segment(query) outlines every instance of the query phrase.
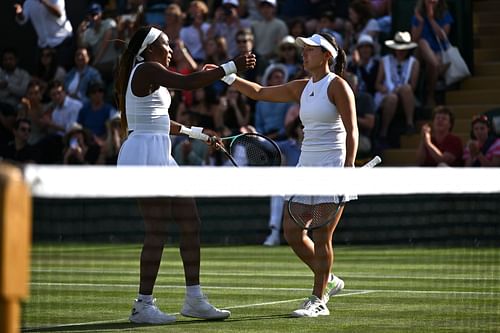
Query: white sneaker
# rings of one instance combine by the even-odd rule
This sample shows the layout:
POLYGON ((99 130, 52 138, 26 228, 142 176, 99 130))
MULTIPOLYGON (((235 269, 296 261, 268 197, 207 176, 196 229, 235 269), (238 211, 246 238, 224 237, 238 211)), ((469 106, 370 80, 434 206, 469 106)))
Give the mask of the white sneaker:
POLYGON ((157 307, 155 303, 156 299, 150 302, 135 299, 133 305, 130 317, 129 315, 129 320, 134 323, 160 324, 172 323, 176 321, 176 317, 172 315, 168 315, 164 313, 157 307))
POLYGON ((219 319, 226 319, 231 315, 230 311, 226 310, 221 310, 215 307, 209 303, 205 295, 198 297, 186 297, 184 304, 182 308, 181 313, 183 316, 204 319, 210 319, 214 320, 219 319))
POLYGON ((324 301, 323 301, 314 295, 312 295, 307 299, 305 300, 300 309, 293 311, 291 315, 293 317, 311 317, 326 316, 330 314, 330 313, 324 301))
POLYGON ((269 236, 266 239, 263 244, 265 246, 279 246, 281 243, 280 239, 280 235, 278 231, 273 230, 269 236))
POLYGON ((339 293, 344 287, 344 281, 341 279, 330 273, 330 277, 326 287, 325 292, 323 296, 323 301, 326 303, 324 304, 328 303, 329 299, 333 296, 339 293))

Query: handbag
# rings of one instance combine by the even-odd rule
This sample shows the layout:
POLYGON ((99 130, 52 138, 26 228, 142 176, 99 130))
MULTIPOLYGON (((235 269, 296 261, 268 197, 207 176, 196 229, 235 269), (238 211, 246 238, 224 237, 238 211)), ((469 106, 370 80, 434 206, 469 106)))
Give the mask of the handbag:
POLYGON ((458 82, 471 75, 471 74, 467 65, 460 53, 457 47, 452 45, 446 37, 445 44, 449 47, 446 49, 444 49, 442 44, 439 39, 437 39, 441 49, 442 59, 443 64, 449 65, 444 75, 445 82, 447 86, 451 85, 458 82))

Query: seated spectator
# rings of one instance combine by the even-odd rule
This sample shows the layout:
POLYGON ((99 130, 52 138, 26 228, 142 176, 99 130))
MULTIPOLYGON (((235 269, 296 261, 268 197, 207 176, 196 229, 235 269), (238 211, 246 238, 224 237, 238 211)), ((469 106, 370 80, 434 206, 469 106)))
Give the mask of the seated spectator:
POLYGON ((379 69, 379 60, 375 55, 375 45, 373 39, 370 35, 361 35, 356 46, 358 56, 352 58, 347 67, 347 71, 352 73, 357 77, 358 83, 358 91, 368 93, 373 96, 375 95, 377 74, 379 69))
POLYGON ((47 122, 45 118, 50 117, 47 111, 48 109, 48 105, 42 102, 42 86, 39 80, 32 80, 29 84, 25 97, 21 101, 19 112, 20 117, 29 119, 31 123, 31 134, 29 138, 28 143, 32 145, 37 145, 49 133, 46 124, 47 122))
POLYGON ((256 55, 256 66, 253 68, 238 74, 242 77, 248 80, 255 81, 259 81, 267 66, 269 62, 258 54, 256 54, 254 48, 255 44, 255 38, 253 33, 251 29, 246 28, 238 31, 236 35, 236 41, 238 48, 240 54, 246 54, 250 52, 256 55))
POLYGON ((297 17, 295 18, 290 20, 288 24, 288 26, 289 34, 294 38, 301 37, 309 35, 309 33, 306 28, 305 20, 303 18, 297 17))
POLYGON ((78 100, 66 95, 62 82, 58 81, 52 81, 48 87, 50 96, 52 101, 53 109, 51 113, 51 118, 48 124, 54 134, 61 136, 61 137, 67 133, 77 121, 80 110, 82 107, 82 103, 78 100))
POLYGON ((117 28, 117 39, 115 43, 114 43, 118 53, 121 54, 127 46, 131 38, 138 28, 143 25, 146 25, 144 21, 143 4, 143 0, 125 0, 127 7, 124 11, 120 11, 120 15, 116 16, 117 28))
POLYGON ((180 32, 183 26, 184 22, 185 15, 182 11, 180 6, 176 3, 172 3, 167 6, 164 13, 165 17, 165 25, 163 28, 163 32, 165 32, 170 40, 176 40, 180 38, 180 32))
POLYGON ((96 82, 102 80, 100 73, 97 69, 89 65, 90 59, 87 48, 80 47, 76 51, 74 57, 75 66, 68 72, 64 81, 64 86, 66 91, 70 96, 83 102, 88 102, 88 89, 91 82, 96 82))
POLYGON ((254 21, 251 26, 255 39, 254 41, 255 45, 255 53, 264 59, 269 60, 276 57, 277 46, 284 37, 288 35, 288 28, 285 22, 276 16, 277 8, 277 0, 259 0, 259 6, 258 4, 259 11, 263 19, 261 20, 254 21))
POLYGON ((105 139, 107 133, 106 124, 117 112, 115 108, 104 100, 104 94, 105 90, 103 84, 99 81, 91 83, 91 84, 88 90, 89 101, 83 105, 78 114, 77 123, 81 125, 93 135, 102 139, 105 139))
MULTIPOLYGON (((225 38, 221 36, 216 37, 210 37, 206 40, 205 47, 206 58, 205 59, 205 64, 214 64, 219 65, 229 60, 229 56, 227 46, 227 42, 225 38)), ((217 97, 221 95, 225 92, 226 88, 226 84, 219 80, 210 85, 214 92, 217 97)))
POLYGON ((250 107, 247 102, 247 97, 243 95, 237 90, 229 86, 226 92, 226 94, 220 97, 218 105, 214 109, 214 121, 215 129, 219 132, 228 132, 233 134, 223 135, 225 136, 240 134, 242 130, 246 129, 250 123, 250 107))
POLYGON ((379 151, 391 146, 388 139, 389 128, 400 104, 404 112, 406 125, 405 134, 411 134, 415 133, 414 119, 415 105, 416 104, 414 92, 416 88, 419 74, 419 61, 409 52, 416 47, 416 43, 411 42, 411 35, 407 32, 397 32, 393 40, 388 40, 385 42, 386 46, 392 49, 392 53, 385 56, 381 59, 377 75, 376 84, 377 92, 375 96, 375 102, 376 108, 380 108, 381 122, 377 142, 379 151))
POLYGON ((117 25, 115 20, 112 18, 103 19, 103 11, 101 5, 97 3, 92 3, 89 7, 87 15, 87 19, 82 22, 78 28, 78 46, 81 47, 89 48, 93 57, 91 64, 99 71, 104 81, 110 84, 113 80, 114 70, 119 54, 114 42, 111 40, 115 39, 117 34, 116 29, 117 25))
POLYGON ((37 159, 37 152, 34 146, 30 145, 28 142, 31 130, 31 125, 30 121, 26 118, 20 118, 16 120, 15 125, 13 131, 14 139, 4 146, 0 148, 0 157, 7 160, 24 163, 35 163, 37 159))
POLYGON ((492 130, 489 119, 486 115, 481 115, 473 118, 471 125, 471 140, 466 145, 464 149, 463 158, 467 167, 500 167, 500 138, 496 137, 492 130))
POLYGON ((99 147, 92 139, 90 134, 76 123, 64 137, 63 164, 70 165, 100 164, 105 164, 104 158, 99 147))
POLYGON ((107 133, 106 136, 106 140, 103 141, 96 138, 96 142, 100 147, 102 156, 104 159, 104 164, 111 165, 116 165, 118 156, 123 140, 121 133, 121 124, 120 113, 116 113, 111 119, 106 122, 107 133))
POLYGON ((447 48, 446 41, 450 32, 451 26, 453 19, 447 8, 446 0, 419 0, 416 5, 414 15, 412 19, 412 28, 411 30, 412 40, 418 43, 418 49, 417 56, 425 65, 425 78, 426 96, 425 105, 432 108, 435 104, 435 99, 434 94, 439 76, 446 72, 447 66, 443 65, 441 58, 441 44, 443 48, 447 48))
POLYGON ((343 49, 343 37, 338 30, 340 30, 339 24, 337 19, 332 11, 321 12, 316 28, 316 33, 327 33, 333 36, 337 42, 338 46, 343 49))
POLYGON ((227 43, 227 52, 231 58, 235 57, 240 53, 236 44, 236 33, 241 29, 250 28, 251 22, 245 19, 241 19, 238 12, 239 6, 239 0, 223 0, 221 5, 215 9, 213 22, 208 31, 208 38, 223 37, 227 43))
POLYGON ((348 54, 352 54, 356 52, 355 47, 360 36, 364 34, 370 35, 374 39, 376 52, 378 54, 380 48, 378 44, 378 35, 380 31, 380 28, 377 21, 373 17, 373 9, 369 0, 353 0, 349 6, 349 20, 345 24, 344 49, 348 51, 348 54))
POLYGON ((14 140, 13 129, 14 131, 15 122, 17 117, 17 113, 15 109, 12 105, 5 103, 0 102, 0 145, 2 146, 13 140, 14 140))
POLYGON ((20 102, 22 97, 25 95, 27 87, 31 79, 30 74, 25 70, 19 67, 18 66, 18 59, 17 52, 13 49, 5 49, 2 53, 2 62, 0 70, 0 102, 9 104, 15 108, 20 102))
POLYGON ((49 47, 41 48, 40 56, 37 65, 35 75, 34 73, 33 78, 38 80, 41 84, 42 92, 42 96, 45 103, 50 99, 47 92, 47 84, 51 81, 55 80, 64 81, 66 75, 66 71, 63 66, 58 63, 57 57, 55 49, 49 47))
MULTIPOLYGON (((183 165, 200 166, 205 164, 208 157, 208 145, 204 142, 200 140, 192 139, 187 136, 177 136, 174 141, 172 146, 172 154, 174 158, 179 165, 183 165)), ((199 123, 198 114, 187 110, 185 110, 178 114, 179 121, 186 126, 194 126, 199 123)))
POLYGON ((188 14, 191 24, 182 28, 180 31, 180 39, 182 39, 186 47, 189 51, 195 61, 200 64, 204 62, 205 56, 205 51, 203 47, 210 25, 207 21, 208 15, 208 6, 202 1, 197 0, 191 2, 189 5, 188 14))
POLYGON ((286 66, 287 70, 287 74, 288 80, 291 80, 303 76, 303 70, 301 54, 300 50, 297 46, 295 42, 295 38, 290 35, 288 35, 283 38, 279 44, 278 51, 278 55, 277 62, 282 64, 286 66))
POLYGON ((463 144, 461 139, 457 136, 451 133, 454 123, 454 116, 450 109, 445 106, 437 106, 433 112, 431 125, 427 124, 423 125, 421 131, 421 140, 417 152, 417 165, 422 166, 459 166, 463 165, 462 160, 463 144))

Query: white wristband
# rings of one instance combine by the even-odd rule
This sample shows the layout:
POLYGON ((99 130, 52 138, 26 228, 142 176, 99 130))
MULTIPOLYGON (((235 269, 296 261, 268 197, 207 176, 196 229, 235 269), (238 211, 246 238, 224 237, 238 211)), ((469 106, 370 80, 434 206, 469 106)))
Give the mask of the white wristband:
POLYGON ((221 65, 221 66, 223 69, 226 75, 226 76, 230 74, 235 73, 237 72, 237 68, 233 60, 228 62, 221 65))
POLYGON ((209 140, 209 136, 203 133, 202 132, 203 128, 201 127, 196 127, 194 126, 190 128, 181 125, 180 133, 188 135, 191 138, 200 140, 204 141, 208 141, 209 140))
POLYGON ((229 85, 233 84, 237 77, 238 76, 234 73, 227 75, 220 79, 228 85, 229 85))

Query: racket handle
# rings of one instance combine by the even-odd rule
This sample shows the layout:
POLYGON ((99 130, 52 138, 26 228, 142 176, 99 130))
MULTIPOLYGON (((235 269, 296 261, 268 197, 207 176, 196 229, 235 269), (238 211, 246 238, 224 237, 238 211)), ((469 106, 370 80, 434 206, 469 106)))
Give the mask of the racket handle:
POLYGON ((382 162, 382 158, 381 160, 380 156, 376 156, 368 162, 361 167, 364 168, 372 168, 381 163, 382 162))
POLYGON ((190 128, 181 125, 180 133, 188 135, 191 138, 201 140, 203 141, 207 141, 211 138, 206 134, 202 133, 203 128, 201 127, 197 127, 193 126, 190 128))

